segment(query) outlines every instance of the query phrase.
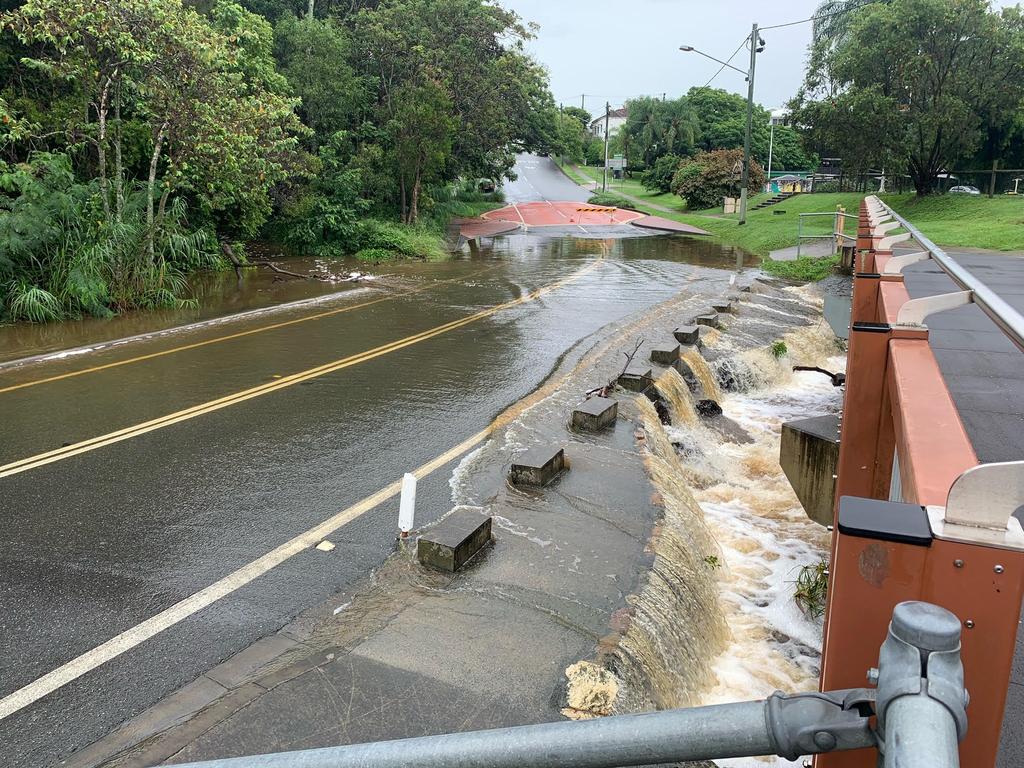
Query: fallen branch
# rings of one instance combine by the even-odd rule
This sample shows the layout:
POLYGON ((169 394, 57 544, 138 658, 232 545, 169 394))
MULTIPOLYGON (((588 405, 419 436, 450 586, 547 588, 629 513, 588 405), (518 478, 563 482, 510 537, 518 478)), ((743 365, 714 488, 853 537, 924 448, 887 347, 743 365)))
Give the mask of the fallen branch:
POLYGON ((620 376, 625 374, 643 343, 643 338, 639 338, 631 352, 625 352, 621 353, 626 357, 626 361, 621 373, 611 381, 603 386, 595 388, 586 392, 584 396, 588 398, 595 395, 606 397, 610 391, 614 389, 620 376))
POLYGON ((257 266, 263 266, 267 267, 276 273, 300 279, 314 280, 327 282, 327 278, 317 275, 303 274, 294 272, 278 267, 274 262, 267 260, 256 260, 248 263, 257 266))

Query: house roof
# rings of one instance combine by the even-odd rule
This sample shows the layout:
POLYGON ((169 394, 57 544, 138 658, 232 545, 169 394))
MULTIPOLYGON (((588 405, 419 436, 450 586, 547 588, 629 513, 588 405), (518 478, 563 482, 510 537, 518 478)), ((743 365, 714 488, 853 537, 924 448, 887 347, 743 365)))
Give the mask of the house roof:
MULTIPOLYGON (((610 110, 608 113, 608 118, 613 118, 628 119, 628 108, 622 106, 622 108, 610 110)), ((605 119, 605 115, 599 115, 591 121, 590 125, 593 126, 599 123, 605 119)))

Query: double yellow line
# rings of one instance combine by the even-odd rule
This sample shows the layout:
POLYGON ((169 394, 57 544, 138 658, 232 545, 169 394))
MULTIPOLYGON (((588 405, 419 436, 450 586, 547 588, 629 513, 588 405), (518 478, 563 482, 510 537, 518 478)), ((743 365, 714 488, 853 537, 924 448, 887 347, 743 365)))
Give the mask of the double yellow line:
POLYGON ((119 430, 0 466, 0 478, 7 477, 100 448, 212 412, 318 377, 359 364, 465 326, 509 308, 526 303, 570 283, 598 266, 604 255, 569 276, 510 301, 496 305, 468 316, 372 349, 254 387, 119 430))
MULTIPOLYGON (((409 290, 295 319, 276 323, 227 335, 113 362, 4 387, 0 387, 0 394, 38 385, 70 378, 143 361, 276 329, 331 316, 412 295, 426 290, 437 285, 462 280, 462 277, 439 281, 409 290)), ((498 265, 473 272, 474 276, 496 269, 498 265)))

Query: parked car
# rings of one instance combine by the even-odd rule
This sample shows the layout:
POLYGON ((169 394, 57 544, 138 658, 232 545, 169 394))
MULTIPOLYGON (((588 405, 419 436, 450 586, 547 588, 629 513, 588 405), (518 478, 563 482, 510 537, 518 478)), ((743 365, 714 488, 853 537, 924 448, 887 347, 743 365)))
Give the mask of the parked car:
POLYGON ((949 194, 956 194, 979 195, 981 194, 980 190, 976 187, 968 185, 960 185, 949 188, 949 194))

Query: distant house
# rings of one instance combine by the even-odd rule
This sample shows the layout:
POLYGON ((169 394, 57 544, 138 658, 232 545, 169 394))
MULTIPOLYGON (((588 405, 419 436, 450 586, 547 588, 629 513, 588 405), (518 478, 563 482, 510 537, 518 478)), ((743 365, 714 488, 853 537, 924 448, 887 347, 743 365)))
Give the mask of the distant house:
MULTIPOLYGON (((624 107, 623 108, 611 110, 608 114, 608 128, 609 136, 615 135, 622 127, 626 122, 628 115, 628 109, 624 107)), ((589 130, 593 136, 603 139, 605 127, 605 114, 601 115, 592 120, 589 126, 589 130)))

